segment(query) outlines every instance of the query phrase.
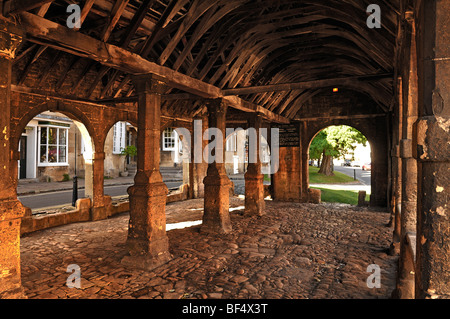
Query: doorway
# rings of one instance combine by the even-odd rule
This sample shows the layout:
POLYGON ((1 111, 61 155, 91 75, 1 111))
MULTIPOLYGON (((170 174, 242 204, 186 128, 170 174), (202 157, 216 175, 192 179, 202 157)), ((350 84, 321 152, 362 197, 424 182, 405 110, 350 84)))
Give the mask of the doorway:
POLYGON ((20 154, 19 165, 20 166, 19 173, 19 178, 22 179, 28 178, 27 177, 27 136, 21 136, 19 144, 19 150, 20 154))

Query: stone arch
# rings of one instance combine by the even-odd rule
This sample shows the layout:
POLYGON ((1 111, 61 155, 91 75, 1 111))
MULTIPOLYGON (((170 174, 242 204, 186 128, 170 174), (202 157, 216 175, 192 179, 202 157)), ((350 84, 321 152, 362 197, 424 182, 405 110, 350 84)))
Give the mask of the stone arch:
MULTIPOLYGON (((92 141, 93 147, 93 151, 98 148, 99 141, 97 132, 89 118, 86 114, 70 104, 66 104, 61 102, 49 102, 45 103, 41 103, 37 105, 33 105, 33 108, 27 108, 27 113, 24 109, 26 108, 20 108, 18 116, 12 119, 15 125, 11 125, 11 143, 10 147, 13 152, 17 150, 20 137, 27 124, 36 116, 46 111, 55 112, 59 112, 80 123, 85 127, 84 134, 88 133, 92 141)), ((77 127, 81 127, 80 125, 75 123, 77 127)))
POLYGON ((114 118, 114 122, 110 121, 105 127, 105 131, 102 135, 102 143, 103 147, 101 151, 104 152, 104 175, 109 177, 132 176, 136 173, 136 157, 119 156, 116 142, 120 141, 123 145, 124 148, 130 145, 137 146, 137 126, 125 118, 117 117, 119 118, 114 118), (128 125, 119 125, 118 128, 122 131, 118 132, 123 135, 121 139, 116 141, 114 135, 115 125, 119 123, 129 123, 136 130, 132 130, 128 125))
POLYGON ((307 154, 306 159, 303 157, 303 164, 308 166, 309 148, 314 137, 322 130, 330 126, 335 126, 346 125, 354 128, 361 132, 367 139, 371 148, 371 159, 372 163, 371 180, 371 197, 370 204, 374 206, 381 206, 385 207, 389 204, 387 203, 388 193, 388 165, 386 153, 388 154, 386 119, 385 117, 378 117, 374 118, 348 119, 332 119, 320 121, 314 121, 308 122, 306 133, 302 141, 303 145, 307 146, 306 150, 307 154))

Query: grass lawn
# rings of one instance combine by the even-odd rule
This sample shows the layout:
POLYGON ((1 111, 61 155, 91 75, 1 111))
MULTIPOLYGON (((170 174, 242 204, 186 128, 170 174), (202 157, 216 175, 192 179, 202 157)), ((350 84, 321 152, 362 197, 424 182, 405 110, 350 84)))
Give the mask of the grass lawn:
MULTIPOLYGON (((321 191, 321 201, 324 202, 328 202, 332 203, 333 202, 349 204, 353 205, 357 205, 358 203, 358 192, 356 191, 342 190, 336 190, 324 188, 314 187, 311 188, 320 189, 321 191)), ((366 195, 366 201, 370 201, 370 195, 366 195)))
POLYGON ((338 184, 354 182, 353 178, 345 174, 336 171, 334 172, 334 176, 327 176, 320 174, 318 174, 319 168, 313 166, 309 166, 309 180, 310 184, 338 184))
MULTIPOLYGON (((344 190, 337 190, 325 188, 317 187, 311 187, 313 188, 321 190, 321 198, 322 202, 331 202, 344 203, 354 205, 358 205, 358 191, 344 190)), ((344 184, 351 183, 355 182, 353 178, 349 176, 339 172, 334 172, 335 176, 327 176, 320 174, 318 174, 319 168, 311 166, 309 166, 309 174, 310 184, 344 184)), ((365 200, 370 201, 370 195, 367 195, 365 200)))

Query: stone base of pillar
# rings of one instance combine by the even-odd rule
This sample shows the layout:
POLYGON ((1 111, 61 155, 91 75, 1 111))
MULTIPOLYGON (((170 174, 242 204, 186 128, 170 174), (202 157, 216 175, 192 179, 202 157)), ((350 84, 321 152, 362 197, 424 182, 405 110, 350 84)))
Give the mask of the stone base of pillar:
POLYGON ((201 229, 202 232, 213 233, 218 233, 222 234, 231 232, 232 228, 229 212, 229 199, 231 183, 227 175, 212 175, 210 176, 206 176, 203 182, 205 187, 204 198, 204 210, 203 221, 201 229))
MULTIPOLYGON (((157 240, 153 240, 148 246, 150 252, 139 255, 132 254, 124 256, 121 261, 124 266, 132 268, 136 268, 148 271, 150 271, 168 262, 172 259, 172 255, 168 251, 169 247, 168 238, 162 238, 157 240)), ((132 240, 126 242, 130 250, 130 246, 142 246, 142 244, 132 240)))
POLYGON ((394 256, 399 255, 400 251, 400 242, 395 242, 395 241, 391 243, 389 249, 389 255, 394 256))
POLYGON ((91 208, 91 220, 93 221, 102 220, 108 218, 111 214, 111 210, 112 200, 110 196, 104 196, 104 197, 101 203, 91 208))
POLYGON ((255 174, 255 175, 245 173, 245 209, 244 213, 247 215, 257 216, 261 216, 265 214, 264 189, 264 183, 263 185, 264 175, 262 174, 255 174))
POLYGON ((166 232, 165 207, 168 190, 166 185, 162 182, 157 182, 144 185, 138 184, 131 186, 128 190, 130 197, 130 218, 128 236, 126 244, 129 254, 122 259, 122 263, 127 266, 150 270, 155 268, 171 260, 171 256, 169 252, 169 244, 166 232))
POLYGON ((25 209, 21 202, 16 199, 0 200, 0 263, 1 267, 0 272, 0 299, 7 298, 25 298, 21 281, 20 258, 20 240, 21 220, 25 213, 25 209))

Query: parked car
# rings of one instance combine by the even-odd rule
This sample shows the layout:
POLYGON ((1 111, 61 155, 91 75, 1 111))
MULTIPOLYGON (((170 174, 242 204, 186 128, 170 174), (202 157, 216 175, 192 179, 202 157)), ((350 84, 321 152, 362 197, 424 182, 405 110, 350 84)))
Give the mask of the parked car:
POLYGON ((362 170, 365 171, 370 171, 371 169, 371 163, 366 163, 362 166, 362 170))
POLYGON ((346 160, 343 161, 341 165, 344 166, 351 166, 351 161, 346 159, 346 160))

